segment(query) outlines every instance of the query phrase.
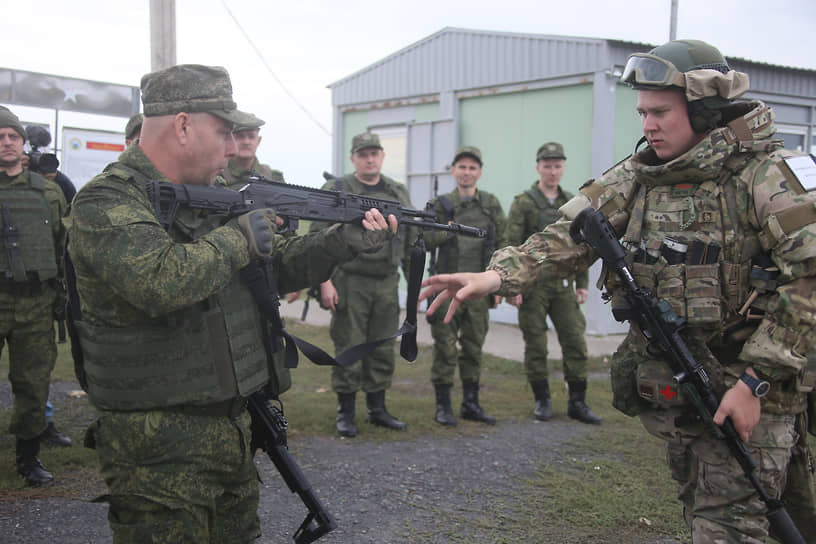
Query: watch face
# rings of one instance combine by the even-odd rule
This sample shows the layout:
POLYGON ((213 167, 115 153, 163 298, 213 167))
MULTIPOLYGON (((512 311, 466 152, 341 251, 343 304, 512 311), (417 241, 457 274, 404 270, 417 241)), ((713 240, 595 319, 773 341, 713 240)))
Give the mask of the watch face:
POLYGON ((770 388, 770 384, 766 381, 761 381, 754 390, 754 395, 758 397, 762 397, 766 395, 770 388))

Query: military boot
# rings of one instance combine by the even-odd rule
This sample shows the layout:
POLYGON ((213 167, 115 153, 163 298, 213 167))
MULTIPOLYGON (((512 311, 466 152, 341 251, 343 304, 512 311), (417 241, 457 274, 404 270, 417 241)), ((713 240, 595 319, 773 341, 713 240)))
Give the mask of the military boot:
POLYGON ((586 380, 581 380, 577 381, 572 381, 568 382, 569 387, 568 416, 571 418, 576 419, 584 423, 593 424, 601 424, 601 418, 594 414, 585 402, 585 395, 587 384, 586 380))
POLYGON ((64 435, 57 430, 53 422, 48 422, 48 425, 45 431, 39 437, 41 442, 47 446, 54 446, 67 447, 71 446, 72 442, 70 438, 64 435))
POLYGON ((338 393, 338 406, 336 420, 336 425, 337 431, 341 436, 348 437, 355 437, 357 434, 357 428, 355 422, 355 393, 338 393))
POLYGON ((546 379, 545 380, 529 382, 534 394, 535 401, 534 415, 537 420, 544 421, 549 421, 552 417, 552 402, 548 382, 546 379))
POLYGON ((436 399, 436 408, 435 421, 440 424, 446 426, 456 426, 457 422, 453 414, 452 409, 450 396, 451 384, 434 384, 436 399))
POLYGON ((372 424, 388 428, 394 430, 406 430, 407 424, 398 420, 388 413, 385 406, 385 390, 366 394, 367 413, 365 421, 372 424))
POLYGON ((17 470, 19 474, 25 478, 27 485, 37 487, 47 485, 53 483, 53 477, 51 473, 46 470, 38 457, 40 446, 39 438, 24 440, 18 438, 16 444, 16 454, 17 470))
POLYGON ((471 420, 486 423, 492 425, 496 423, 496 418, 486 415, 479 403, 478 395, 479 389, 479 382, 471 381, 473 382, 463 382, 463 399, 460 414, 463 419, 471 420))

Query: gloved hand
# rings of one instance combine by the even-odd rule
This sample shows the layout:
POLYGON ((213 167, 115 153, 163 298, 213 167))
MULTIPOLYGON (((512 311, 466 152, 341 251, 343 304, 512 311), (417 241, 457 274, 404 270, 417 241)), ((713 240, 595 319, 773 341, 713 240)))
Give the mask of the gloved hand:
POLYGON ((268 258, 271 254, 275 246, 274 238, 277 228, 275 211, 269 208, 260 208, 262 209, 253 210, 238 217, 237 222, 240 229, 246 238, 251 258, 268 258))

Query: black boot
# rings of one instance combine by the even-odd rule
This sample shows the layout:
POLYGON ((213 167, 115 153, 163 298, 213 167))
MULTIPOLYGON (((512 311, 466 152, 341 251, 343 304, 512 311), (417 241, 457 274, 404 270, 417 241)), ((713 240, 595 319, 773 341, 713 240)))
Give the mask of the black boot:
POLYGON ((388 413, 385 406, 385 390, 366 394, 367 412, 365 421, 375 425, 385 427, 394 430, 406 430, 407 424, 398 420, 388 413))
POLYGON ((546 379, 545 380, 530 382, 531 387, 534 393, 535 401, 534 415, 537 420, 544 421, 549 421, 552 417, 552 402, 548 382, 546 379))
POLYGON ((338 393, 338 405, 336 421, 337 432, 342 436, 347 437, 355 437, 357 434, 357 428, 355 422, 355 393, 338 393))
POLYGON ((39 437, 41 442, 47 446, 50 445, 63 447, 67 447, 71 446, 72 442, 70 438, 64 435, 57 430, 53 422, 49 422, 47 428, 39 437))
POLYGON ((16 452, 17 470, 20 475, 24 477, 28 485, 37 487, 47 485, 53 482, 53 476, 45 468, 38 457, 40 447, 39 438, 36 438, 27 440, 17 439, 16 446, 16 452))
POLYGON ((601 418, 594 414, 587 405, 585 401, 585 395, 587 384, 586 380, 572 381, 568 382, 569 387, 568 416, 571 418, 576 419, 584 423, 593 424, 601 424, 601 418))
POLYGON ((479 382, 463 382, 463 401, 461 407, 460 415, 464 419, 482 422, 492 425, 496 423, 496 418, 486 415, 479 403, 478 397, 479 387, 479 382))
POLYGON ((451 384, 434 384, 436 399, 436 408, 435 421, 444 426, 456 426, 457 422, 453 414, 452 409, 450 396, 451 384))

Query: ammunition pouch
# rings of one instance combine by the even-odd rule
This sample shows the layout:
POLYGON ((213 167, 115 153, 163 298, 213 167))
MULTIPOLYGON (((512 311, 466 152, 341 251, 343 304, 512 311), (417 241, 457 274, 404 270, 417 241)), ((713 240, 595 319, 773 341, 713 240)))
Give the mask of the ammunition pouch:
POLYGON ((667 363, 659 360, 647 360, 640 363, 637 368, 636 375, 637 392, 640 397, 652 404, 666 408, 683 406, 688 404, 688 400, 683 393, 682 390, 674 380, 673 375, 667 363))

